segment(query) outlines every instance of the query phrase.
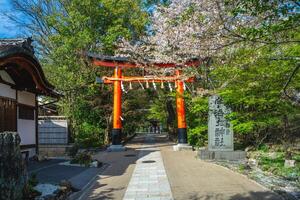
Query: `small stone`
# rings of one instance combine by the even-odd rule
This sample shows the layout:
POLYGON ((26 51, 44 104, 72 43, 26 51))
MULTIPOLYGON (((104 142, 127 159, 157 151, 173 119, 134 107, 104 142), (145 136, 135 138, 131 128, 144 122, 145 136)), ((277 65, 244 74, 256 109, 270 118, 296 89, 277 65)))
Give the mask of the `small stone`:
POLYGON ((248 152, 253 150, 255 148, 253 146, 249 146, 245 148, 245 151, 248 152))
POLYGON ((50 194, 48 195, 47 195, 43 197, 44 199, 45 200, 55 200, 55 196, 57 195, 53 194, 50 194))
POLYGON ((271 152, 270 154, 269 152, 269 157, 272 159, 276 159, 277 155, 277 153, 275 152, 271 152))
POLYGON ((249 160, 248 158, 248 164, 251 166, 257 166, 257 160, 255 159, 250 158, 249 160))
POLYGON ((90 167, 98 167, 98 161, 93 161, 90 165, 90 167))
POLYGON ((99 168, 103 166, 103 163, 102 162, 97 160, 97 167, 99 168))
POLYGON ((63 180, 58 184, 62 187, 71 188, 72 186, 71 182, 70 182, 66 180, 63 180))
POLYGON ((45 196, 45 197, 49 195, 53 195, 58 189, 58 186, 50 184, 44 183, 42 184, 38 184, 38 185, 34 187, 34 189, 40 192, 41 193, 43 194, 40 196, 45 196))
POLYGON ((294 167, 295 167, 295 160, 285 160, 284 166, 287 168, 294 167))
POLYGON ((59 190, 64 192, 64 191, 68 190, 68 187, 64 186, 61 186, 59 189, 59 190))

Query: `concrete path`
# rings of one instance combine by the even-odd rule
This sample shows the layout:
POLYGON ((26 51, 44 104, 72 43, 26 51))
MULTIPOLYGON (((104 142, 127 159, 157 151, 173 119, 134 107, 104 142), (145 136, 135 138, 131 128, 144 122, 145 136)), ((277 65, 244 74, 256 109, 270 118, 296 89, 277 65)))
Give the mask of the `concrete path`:
MULTIPOLYGON (((186 152, 188 151, 175 152, 171 149, 173 144, 168 142, 166 138, 162 136, 155 136, 155 143, 144 143, 145 137, 137 137, 132 142, 127 145, 129 151, 123 152, 109 152, 101 153, 97 156, 101 161, 111 164, 108 168, 101 173, 91 190, 87 192, 81 199, 88 199, 92 200, 101 199, 130 200, 145 199, 156 199, 195 200, 280 200, 281 198, 277 195, 243 176, 222 167, 196 159, 196 152, 186 152), (147 160, 149 164, 142 163, 147 160), (156 161, 149 163, 151 160, 156 161), (160 190, 156 188, 164 188, 160 190)), ((147 137, 147 142, 151 138, 147 137)))

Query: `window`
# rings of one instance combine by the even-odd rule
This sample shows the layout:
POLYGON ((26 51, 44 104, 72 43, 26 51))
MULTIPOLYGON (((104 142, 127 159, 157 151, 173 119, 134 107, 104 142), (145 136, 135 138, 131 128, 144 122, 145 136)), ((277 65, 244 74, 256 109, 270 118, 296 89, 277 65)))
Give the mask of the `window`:
POLYGON ((32 107, 24 105, 20 105, 18 106, 19 108, 19 119, 32 120, 34 120, 34 107, 32 107))
POLYGON ((0 98, 0 132, 7 131, 17 131, 17 125, 16 108, 16 102, 13 100, 4 98, 0 98))

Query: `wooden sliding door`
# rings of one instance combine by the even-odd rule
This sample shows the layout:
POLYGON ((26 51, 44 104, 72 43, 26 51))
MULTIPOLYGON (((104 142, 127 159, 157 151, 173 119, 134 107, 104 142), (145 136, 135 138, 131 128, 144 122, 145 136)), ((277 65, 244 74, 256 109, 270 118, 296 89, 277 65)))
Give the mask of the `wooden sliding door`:
POLYGON ((15 100, 10 99, 6 98, 1 98, 0 96, 0 132, 7 131, 17 131, 17 105, 15 100))

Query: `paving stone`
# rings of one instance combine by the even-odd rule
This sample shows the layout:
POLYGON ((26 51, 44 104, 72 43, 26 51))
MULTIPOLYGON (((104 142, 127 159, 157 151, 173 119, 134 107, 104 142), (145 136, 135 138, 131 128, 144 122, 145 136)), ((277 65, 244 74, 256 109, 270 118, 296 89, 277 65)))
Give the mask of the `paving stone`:
MULTIPOLYGON (((158 148, 149 148, 150 145, 145 144, 140 150, 139 157, 140 158, 136 161, 136 165, 130 181, 125 194, 123 200, 127 200, 133 197, 133 192, 135 192, 134 200, 142 199, 143 200, 166 200, 173 199, 171 190, 166 173, 160 151, 158 148), (156 161, 154 162, 144 163, 143 161, 156 161)), ((148 141, 153 141, 149 135, 148 141)))

